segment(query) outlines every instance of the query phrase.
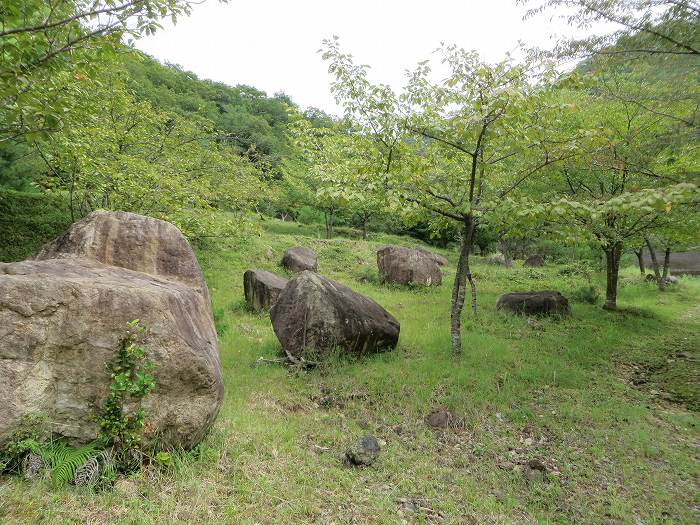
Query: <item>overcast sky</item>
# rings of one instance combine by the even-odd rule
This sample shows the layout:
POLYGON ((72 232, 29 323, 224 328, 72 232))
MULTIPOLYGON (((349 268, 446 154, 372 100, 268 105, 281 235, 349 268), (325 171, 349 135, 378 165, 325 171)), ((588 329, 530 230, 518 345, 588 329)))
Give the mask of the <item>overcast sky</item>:
POLYGON ((522 21, 524 9, 511 0, 359 0, 340 2, 316 0, 262 0, 248 1, 232 0, 227 4, 209 0, 194 7, 190 17, 180 19, 174 27, 168 23, 156 35, 137 41, 137 47, 161 60, 178 64, 202 77, 230 84, 248 84, 271 94, 283 91, 302 107, 315 106, 336 114, 340 113, 329 91, 330 75, 318 51, 324 38, 339 36, 343 50, 353 54, 357 62, 372 65, 371 80, 388 83, 398 89, 403 85, 404 71, 413 68, 418 61, 429 58, 441 42, 454 43, 466 49, 478 51, 488 61, 496 61, 515 48, 520 40, 529 45, 548 47, 553 45, 551 34, 565 35, 571 31, 563 22, 544 16, 522 21))

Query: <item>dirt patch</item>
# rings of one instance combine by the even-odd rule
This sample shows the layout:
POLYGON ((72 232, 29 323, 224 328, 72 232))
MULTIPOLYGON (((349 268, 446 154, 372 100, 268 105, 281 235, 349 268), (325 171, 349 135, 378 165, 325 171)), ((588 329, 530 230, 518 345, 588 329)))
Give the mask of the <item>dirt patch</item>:
POLYGON ((651 396, 681 405, 690 410, 700 413, 700 336, 682 338, 672 342, 665 357, 648 362, 627 365, 628 383, 637 388, 648 392, 651 396))

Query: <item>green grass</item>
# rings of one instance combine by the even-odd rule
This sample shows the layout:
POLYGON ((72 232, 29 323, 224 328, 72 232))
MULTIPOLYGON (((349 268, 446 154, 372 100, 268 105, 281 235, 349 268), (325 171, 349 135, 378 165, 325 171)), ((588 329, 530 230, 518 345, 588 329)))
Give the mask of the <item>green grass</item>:
MULTIPOLYGON (((317 227, 267 220, 261 236, 230 246, 210 244, 198 252, 212 293, 226 387, 225 401, 213 431, 195 451, 176 455, 175 468, 167 472, 148 468, 110 492, 94 494, 71 488, 55 491, 11 477, 0 482, 0 523, 88 523, 151 524, 172 523, 259 524, 470 523, 697 523, 700 517, 697 394, 697 364, 700 359, 700 279, 686 279, 665 293, 636 280, 637 271, 627 268, 619 297, 621 311, 613 314, 586 302, 573 302, 573 316, 560 321, 514 317, 495 312, 496 297, 507 291, 555 288, 565 293, 589 285, 584 275, 561 275, 558 267, 508 269, 490 266, 476 256, 473 268, 479 286, 479 317, 464 311, 464 356, 451 356, 449 340, 449 295, 457 254, 436 249, 450 259, 442 288, 404 289, 377 285, 375 252, 380 243, 420 244, 415 241, 381 234, 366 241, 347 238, 321 239, 317 227), (398 350, 359 360, 336 359, 311 372, 296 372, 272 365, 255 366, 258 357, 274 358, 279 348, 267 316, 249 312, 242 300, 242 273, 253 266, 283 273, 277 264, 285 248, 298 244, 310 247, 320 254, 320 271, 377 300, 401 321, 401 337, 398 350), (376 435, 384 447, 375 466, 363 469, 344 468, 340 459, 348 443, 367 432, 376 435), (464 423, 446 432, 433 431, 423 419, 435 407, 448 407, 464 423), (543 481, 527 481, 519 465, 531 459, 542 460, 549 472, 543 481), (425 511, 400 514, 401 499, 415 499, 425 511), (335 400, 331 407, 318 405, 323 390, 335 400)), ((600 276, 593 276, 593 285, 603 288, 600 276)))

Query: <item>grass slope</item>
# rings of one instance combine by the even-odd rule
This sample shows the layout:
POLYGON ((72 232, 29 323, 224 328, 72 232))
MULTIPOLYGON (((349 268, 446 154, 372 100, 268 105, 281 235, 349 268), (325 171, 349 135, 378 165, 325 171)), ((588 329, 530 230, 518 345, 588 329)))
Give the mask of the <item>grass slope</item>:
POLYGON ((444 286, 427 290, 386 287, 376 284, 375 250, 384 243, 416 244, 408 239, 377 236, 370 241, 316 238, 313 228, 267 220, 262 235, 237 246, 222 248, 210 246, 198 252, 212 293, 226 387, 225 401, 212 434, 194 451, 176 455, 175 467, 166 472, 148 468, 110 492, 94 494, 70 488, 57 492, 13 478, 0 481, 0 523, 238 524, 553 523, 696 523, 700 518, 698 432, 697 394, 697 364, 700 359, 700 280, 686 279, 665 294, 637 280, 633 268, 620 291, 621 313, 609 313, 592 304, 573 303, 573 317, 562 321, 530 320, 496 313, 495 298, 505 291, 554 288, 566 292, 587 285, 585 276, 560 274, 560 267, 506 269, 490 266, 477 258, 474 267, 479 289, 479 317, 464 312, 464 356, 452 357, 448 338, 450 286, 457 255, 443 251, 450 261, 444 286), (267 316, 249 313, 242 299, 242 272, 253 266, 279 272, 278 262, 284 249, 297 243, 319 252, 321 272, 377 300, 401 321, 401 340, 397 351, 355 361, 336 360, 317 370, 299 374, 273 365, 254 366, 259 356, 274 358, 278 347, 267 316), (348 443, 367 432, 378 436, 384 448, 376 465, 363 469, 346 469, 339 460, 348 443), (456 428, 437 432, 426 425, 424 417, 435 407, 447 407, 459 418, 456 428), (549 471, 544 480, 527 480, 521 465, 539 458, 549 471))

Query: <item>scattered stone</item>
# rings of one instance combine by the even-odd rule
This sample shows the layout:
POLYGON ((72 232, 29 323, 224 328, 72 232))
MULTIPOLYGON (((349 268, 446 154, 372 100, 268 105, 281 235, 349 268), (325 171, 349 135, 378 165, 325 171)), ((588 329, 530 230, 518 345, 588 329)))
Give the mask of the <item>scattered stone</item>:
POLYGON ((511 269, 513 263, 511 259, 506 257, 503 253, 496 253, 489 258, 489 264, 493 265, 504 266, 511 269))
POLYGON ((675 276, 671 275, 670 275, 666 277, 665 282, 668 284, 678 284, 679 282, 679 278, 675 276))
POLYGON ((545 264, 544 256, 537 254, 529 256, 524 262, 522 266, 529 267, 543 267, 545 264))
POLYGON ((284 254, 281 263, 283 267, 295 273, 307 270, 312 271, 318 271, 318 257, 315 252, 307 248, 298 246, 288 249, 284 254))
POLYGON ((569 302, 559 291, 532 291, 530 292, 517 292, 504 294, 498 298, 496 305, 497 310, 505 309, 517 314, 534 315, 568 315, 570 312, 569 302))
POLYGON ((254 310, 268 310, 274 305, 283 289, 287 285, 288 280, 267 271, 258 269, 249 269, 244 274, 244 294, 247 302, 254 310))
POLYGON ((345 459, 348 464, 355 466, 370 466, 375 462, 379 455, 381 449, 379 443, 375 437, 371 435, 368 435, 361 438, 346 451, 345 455, 345 459))
POLYGON ((418 250, 397 246, 385 246, 377 251, 377 263, 380 282, 385 283, 404 285, 419 285, 423 286, 440 285, 442 281, 442 275, 434 254, 428 252, 424 250, 418 250))
POLYGON ((545 476, 543 472, 539 470, 531 468, 527 464, 523 468, 523 475, 530 481, 534 482, 539 481, 543 481, 545 476))
POLYGON ((425 419, 426 423, 433 428, 440 429, 446 429, 455 424, 456 419, 453 413, 448 408, 439 408, 430 412, 425 419))
POLYGON ((0 265, 0 400, 0 446, 21 423, 23 416, 38 413, 49 414, 56 432, 77 444, 94 440, 99 435, 99 426, 95 420, 109 390, 111 379, 105 364, 112 360, 127 329, 128 322, 138 318, 149 330, 145 343, 148 359, 153 363, 156 388, 143 399, 142 407, 148 415, 148 430, 144 439, 157 438, 161 448, 191 447, 202 439, 213 423, 223 400, 223 385, 217 342, 208 290, 195 256, 188 242, 176 227, 166 222, 130 213, 97 211, 73 225, 67 233, 42 248, 35 260, 0 265))
POLYGON ((33 481, 39 478, 44 471, 45 467, 44 461, 40 455, 30 451, 23 460, 22 470, 26 479, 29 481, 33 481))
POLYGON ((340 351, 358 355, 394 349, 398 341, 400 329, 399 322, 377 303, 341 284, 313 272, 303 271, 289 282, 270 311, 273 328, 286 354, 300 358, 307 354, 323 355, 336 351, 340 351))
POLYGON ((536 459, 530 459, 523 467, 523 473, 526 478, 530 481, 543 481, 547 472, 547 468, 540 460, 536 459))

